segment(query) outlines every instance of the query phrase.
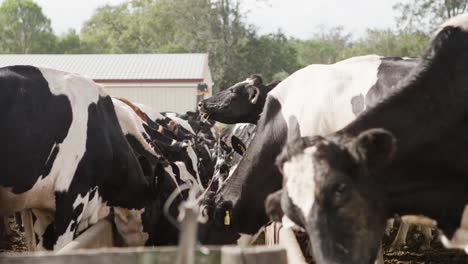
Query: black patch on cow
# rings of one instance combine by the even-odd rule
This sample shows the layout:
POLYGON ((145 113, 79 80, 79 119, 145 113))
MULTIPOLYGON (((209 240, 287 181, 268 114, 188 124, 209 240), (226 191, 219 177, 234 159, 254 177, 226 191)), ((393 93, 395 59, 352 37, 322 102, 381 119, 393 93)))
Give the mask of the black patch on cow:
POLYGON ((181 177, 180 179, 181 174, 180 176, 180 171, 177 165, 173 163, 170 163, 170 165, 174 174, 174 176, 177 182, 182 182, 181 177))
POLYGON ((76 235, 76 229, 78 226, 78 220, 79 216, 83 213, 84 208, 84 204, 80 203, 74 209, 74 204, 78 196, 72 194, 69 192, 55 192, 56 202, 56 208, 54 224, 55 239, 54 244, 58 238, 66 232, 70 225, 70 230, 73 234, 73 239, 76 235))
POLYGON ((382 99, 386 98, 391 94, 395 92, 394 89, 398 86, 396 85, 400 80, 404 79, 419 62, 419 59, 403 59, 395 57, 391 57, 387 58, 382 58, 378 69, 377 78, 377 82, 370 88, 365 97, 365 104, 366 108, 372 107, 379 103, 382 99))
MULTIPOLYGON (((57 239, 57 238, 55 234, 54 222, 51 222, 46 228, 44 233, 42 237, 43 247, 48 250, 53 250, 53 248, 57 239)), ((37 234, 36 235, 36 241, 39 242, 39 240, 37 234)))
POLYGON ((228 124, 243 123, 249 123, 256 124, 259 119, 264 107, 268 93, 280 83, 280 81, 274 81, 267 85, 264 85, 259 77, 252 77, 254 80, 254 86, 249 82, 244 81, 236 84, 218 93, 207 99, 203 100, 199 103, 199 109, 201 112, 209 114, 210 119, 228 124), (260 93, 255 104, 251 102, 257 90, 257 88, 260 93))
POLYGON ((141 142, 138 141, 133 135, 129 134, 125 136, 127 140, 132 148, 136 156, 144 175, 147 177, 148 181, 150 181, 154 178, 155 174, 156 165, 157 161, 155 157, 145 149, 141 142))
POLYGON ((0 186, 11 187, 14 193, 21 193, 31 189, 40 177, 45 177, 44 173, 49 172, 56 156, 56 151, 52 146, 62 143, 68 132, 72 119, 72 114, 69 99, 63 95, 56 96, 51 93, 47 82, 37 68, 29 66, 13 66, 0 69, 0 121, 0 136, 3 140, 0 150, 0 170, 3 175, 0 179, 0 186))

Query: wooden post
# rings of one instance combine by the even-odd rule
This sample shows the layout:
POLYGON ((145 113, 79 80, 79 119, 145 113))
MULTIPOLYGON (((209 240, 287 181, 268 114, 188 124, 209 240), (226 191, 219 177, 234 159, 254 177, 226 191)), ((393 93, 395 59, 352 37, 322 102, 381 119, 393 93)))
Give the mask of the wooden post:
POLYGON ((293 231, 290 228, 286 228, 282 227, 279 231, 279 237, 280 245, 284 246, 287 252, 288 263, 301 264, 305 264, 307 263, 304 256, 303 256, 302 252, 295 235, 293 231))
POLYGON ((286 263, 297 264, 293 262, 289 262, 287 257, 286 252, 283 247, 277 246, 268 246, 246 247, 240 247, 226 246, 221 248, 221 264, 274 264, 288 264, 286 263))
POLYGON ((279 241, 279 234, 280 230, 282 227, 281 223, 276 222, 272 222, 272 223, 265 227, 265 245, 278 245, 279 241))
POLYGON ((197 238, 198 221, 199 207, 197 201, 195 197, 195 188, 191 188, 189 192, 189 196, 187 200, 181 204, 181 210, 182 222, 180 235, 179 240, 178 254, 176 263, 181 264, 191 264, 195 263, 195 250, 197 238))

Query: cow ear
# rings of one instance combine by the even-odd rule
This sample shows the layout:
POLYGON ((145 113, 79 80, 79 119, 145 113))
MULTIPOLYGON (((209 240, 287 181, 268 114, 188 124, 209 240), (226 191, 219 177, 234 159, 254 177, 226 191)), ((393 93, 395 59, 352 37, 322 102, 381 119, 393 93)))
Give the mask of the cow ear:
POLYGON ((238 154, 243 155, 245 153, 246 149, 246 148, 243 142, 237 137, 233 135, 231 138, 231 144, 233 148, 238 154))
POLYGON ((390 162, 392 158, 396 148, 396 140, 394 136, 389 132, 383 129, 369 129, 369 130, 362 132, 354 142, 352 147, 354 151, 358 156, 361 161, 364 161, 367 166, 372 170, 380 168, 384 166, 390 162))
POLYGON ((268 195, 265 201, 265 209, 268 216, 272 221, 277 222, 281 222, 282 219, 284 214, 281 205, 282 194, 283 190, 280 190, 272 194, 268 195))
POLYGON ((262 79, 261 75, 257 74, 254 74, 250 76, 250 79, 254 80, 253 81, 253 85, 255 86, 259 86, 263 84, 263 77, 262 79))
POLYGON ((258 87, 256 86, 250 86, 248 92, 249 96, 249 100, 251 104, 256 104, 260 95, 260 91, 258 87))

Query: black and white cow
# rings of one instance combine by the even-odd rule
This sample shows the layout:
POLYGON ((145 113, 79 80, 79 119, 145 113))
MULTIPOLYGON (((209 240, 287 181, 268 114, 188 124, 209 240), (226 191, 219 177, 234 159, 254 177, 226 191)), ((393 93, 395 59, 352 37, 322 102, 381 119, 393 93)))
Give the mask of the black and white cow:
POLYGON ((213 177, 216 181, 216 183, 211 190, 218 190, 223 184, 225 180, 229 177, 230 173, 234 171, 237 166, 255 134, 256 129, 256 125, 248 123, 240 123, 222 130, 218 142, 216 160, 213 177))
POLYGON ((100 87, 90 80, 79 75, 48 69, 29 66, 13 66, 0 69, 0 137, 3 141, 0 151, 0 169, 2 173, 0 180, 0 216, 27 209, 33 209, 36 219, 36 232, 42 237, 37 248, 59 249, 75 238, 81 231, 109 214, 109 206, 121 207, 123 212, 128 209, 142 209, 154 196, 154 176, 141 165, 124 136, 118 122, 111 99, 100 87))
POLYGON ((413 59, 390 58, 384 58, 374 55, 353 58, 329 65, 311 65, 296 72, 283 81, 268 94, 263 112, 258 123, 257 132, 243 158, 233 173, 217 193, 209 196, 204 202, 207 212, 210 217, 211 226, 220 228, 226 232, 254 234, 268 221, 265 211, 264 201, 267 196, 281 188, 282 178, 280 172, 274 165, 275 159, 288 140, 300 136, 307 136, 327 134, 342 128, 368 107, 376 104, 380 98, 385 97, 394 85, 401 79, 418 63, 413 59), (225 216, 231 216, 229 225, 224 224, 225 216))
MULTIPOLYGON (((188 170, 193 176, 199 180, 199 184, 206 187, 214 172, 214 160, 211 152, 214 140, 209 139, 199 133, 195 133, 190 122, 179 117, 181 116, 175 113, 167 114, 161 114, 155 111, 151 108, 145 105, 131 102, 125 99, 117 98, 126 104, 135 111, 135 112, 144 122, 144 126, 146 131, 153 141, 159 148, 161 153, 171 162, 180 161, 184 162, 188 170)), ((212 133, 211 137, 216 137, 212 133)))
MULTIPOLYGON (((153 201, 140 210, 132 210, 132 219, 139 219, 135 221, 131 225, 127 224, 121 227, 130 213, 127 211, 121 212, 118 208, 114 209, 115 213, 115 221, 117 230, 124 239, 125 244, 134 246, 143 245, 176 245, 179 237, 179 233, 176 227, 162 214, 164 205, 171 194, 175 191, 180 190, 180 185, 185 184, 193 185, 200 184, 193 172, 193 168, 190 170, 187 169, 186 162, 178 161, 171 162, 166 159, 164 151, 158 147, 158 141, 161 137, 154 137, 155 133, 149 126, 147 122, 142 119, 146 114, 130 102, 121 98, 113 100, 117 116, 125 136, 130 143, 137 157, 144 157, 145 162, 140 163, 154 173, 157 177, 156 191, 156 196, 153 201)), ((176 199, 171 207, 171 213, 175 219, 177 216, 177 207, 187 196, 187 192, 180 192, 176 199)), ((184 149, 180 156, 188 156, 184 149)))
POLYGON ((385 218, 395 213, 404 214, 423 215, 434 219, 444 234, 442 241, 446 246, 463 248, 468 254, 468 168, 466 161, 468 157, 468 108, 466 103, 468 99, 468 13, 445 22, 432 39, 420 62, 408 77, 400 83, 394 93, 339 131, 324 137, 302 138, 287 147, 279 161, 285 177, 281 203, 283 210, 290 219, 307 229, 313 244, 314 256, 318 263, 371 263, 377 252, 378 243, 383 233, 385 218))
POLYGON ((217 133, 215 127, 214 128, 215 123, 214 121, 202 119, 199 112, 193 112, 189 111, 184 114, 180 114, 173 112, 164 112, 160 113, 168 120, 173 120, 178 126, 174 128, 176 130, 181 128, 178 127, 182 127, 185 129, 189 130, 192 134, 205 141, 211 144, 210 147, 214 145, 217 137, 217 133))
POLYGON ((209 98, 199 102, 198 108, 202 116, 208 117, 209 119, 228 124, 243 123, 249 123, 256 124, 259 119, 266 101, 267 94, 281 82, 279 81, 274 81, 264 86, 261 76, 255 74, 251 76, 244 81, 236 84, 227 89, 216 94, 209 98))

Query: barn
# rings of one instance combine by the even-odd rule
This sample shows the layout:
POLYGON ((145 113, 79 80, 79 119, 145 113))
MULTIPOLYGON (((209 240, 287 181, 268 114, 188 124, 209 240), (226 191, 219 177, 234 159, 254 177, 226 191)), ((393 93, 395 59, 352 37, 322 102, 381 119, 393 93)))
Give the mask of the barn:
POLYGON ((49 54, 39 55, 0 55, 0 67, 11 65, 28 65, 43 66, 84 75, 103 85, 109 94, 113 96, 126 98, 132 101, 142 103, 152 107, 159 112, 170 111, 181 113, 188 111, 194 111, 198 100, 209 97, 212 93, 213 82, 208 64, 208 53, 191 53, 189 54, 97 54, 75 55, 53 55, 49 54))

